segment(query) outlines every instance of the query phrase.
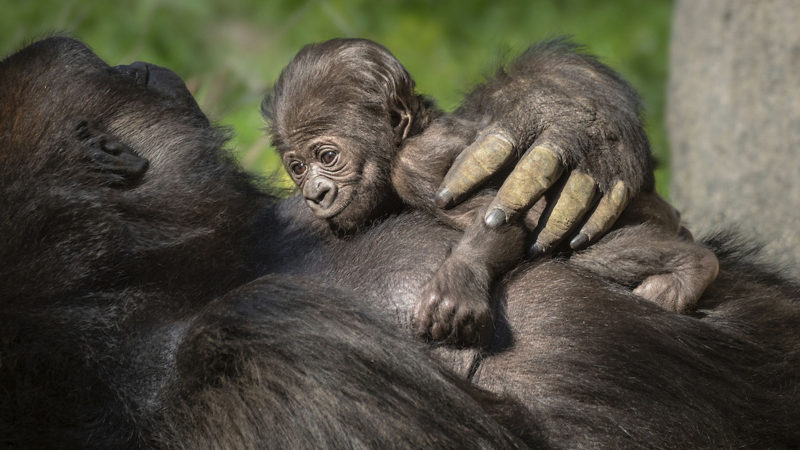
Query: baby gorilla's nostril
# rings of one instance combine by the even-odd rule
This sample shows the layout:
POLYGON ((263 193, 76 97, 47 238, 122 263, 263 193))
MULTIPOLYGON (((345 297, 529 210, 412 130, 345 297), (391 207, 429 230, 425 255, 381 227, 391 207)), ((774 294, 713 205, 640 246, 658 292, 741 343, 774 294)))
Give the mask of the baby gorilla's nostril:
POLYGON ((315 188, 315 198, 311 199, 316 203, 321 203, 324 199, 331 191, 330 187, 325 184, 321 181, 317 180, 315 188))
POLYGON ((318 177, 309 181, 304 188, 304 197, 309 201, 324 209, 330 207, 333 203, 335 199, 337 190, 334 182, 328 178, 318 177))

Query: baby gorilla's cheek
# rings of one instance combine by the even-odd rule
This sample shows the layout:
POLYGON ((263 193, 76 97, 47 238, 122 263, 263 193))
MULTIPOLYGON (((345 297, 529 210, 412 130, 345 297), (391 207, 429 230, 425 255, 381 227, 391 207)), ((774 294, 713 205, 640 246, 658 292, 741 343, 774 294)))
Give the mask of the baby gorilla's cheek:
POLYGON ((348 204, 340 213, 330 218, 329 223, 339 230, 347 232, 355 231, 367 225, 373 220, 389 212, 396 206, 397 202, 393 201, 394 191, 385 176, 375 176, 376 171, 369 171, 373 176, 362 176, 356 184, 349 186, 352 190, 348 204))

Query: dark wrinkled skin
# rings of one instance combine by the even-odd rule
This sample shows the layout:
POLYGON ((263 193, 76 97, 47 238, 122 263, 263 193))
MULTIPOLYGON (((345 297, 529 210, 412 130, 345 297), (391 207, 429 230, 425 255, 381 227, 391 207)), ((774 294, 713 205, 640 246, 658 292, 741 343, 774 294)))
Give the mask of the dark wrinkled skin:
MULTIPOLYGON (((603 245, 610 255, 628 254, 630 261, 616 256, 640 285, 635 292, 671 311, 680 312, 690 308, 717 274, 718 262, 711 251, 678 235, 680 219, 671 207, 653 192, 649 147, 639 115, 639 98, 635 91, 610 69, 589 56, 578 53, 574 45, 560 41, 545 42, 530 49, 468 95, 458 112, 446 114, 436 108, 431 100, 414 92, 414 81, 396 58, 381 45, 362 39, 336 39, 304 47, 287 66, 261 107, 270 125, 272 139, 311 211, 338 232, 355 233, 378 217, 408 207, 428 211, 464 233, 421 292, 412 313, 417 336, 458 345, 487 344, 494 332, 493 282, 519 264, 528 245, 528 227, 536 232, 539 253, 554 248, 561 234, 571 231, 593 204, 598 181, 603 193, 623 179, 638 197, 629 207, 623 223, 649 225, 635 228, 640 234, 636 248, 603 245), (460 176, 468 178, 491 177, 491 170, 504 171, 515 149, 528 149, 555 172, 538 184, 544 190, 556 182, 563 162, 578 170, 569 175, 523 217, 500 226, 488 227, 484 218, 493 207, 499 180, 457 207, 443 210, 433 204, 438 187, 460 153, 480 136, 497 136, 500 143, 460 176), (639 265, 640 252, 651 255, 649 264, 639 265)), ((527 173, 514 190, 526 191, 545 167, 521 162, 514 170, 527 173)), ((603 277, 610 269, 593 264, 594 272, 603 277)), ((620 199, 623 208, 630 200, 620 199)))
MULTIPOLYGON (((414 300, 460 234, 421 211, 389 216, 348 240, 338 238, 316 220, 299 197, 276 202, 259 192, 219 149, 221 139, 197 110, 137 88, 133 89, 75 41, 51 39, 0 63, 0 206, 9 213, 0 220, 0 358, 0 443, 21 448, 149 447, 154 448, 332 447, 505 448, 520 446, 570 448, 752 448, 789 447, 800 442, 799 308, 797 286, 747 262, 748 255, 721 253, 720 281, 707 290, 695 315, 674 315, 631 294, 621 283, 591 274, 592 248, 565 259, 545 259, 519 268, 504 278, 495 291, 499 324, 486 353, 441 347, 432 351, 455 376, 443 375, 421 348, 406 336, 414 300), (149 163, 141 176, 127 157, 110 168, 90 157, 99 147, 77 139, 72 120, 84 120, 149 163), (510 398, 504 399, 463 386, 466 381, 510 398)), ((603 239, 637 238, 620 230, 603 239)))

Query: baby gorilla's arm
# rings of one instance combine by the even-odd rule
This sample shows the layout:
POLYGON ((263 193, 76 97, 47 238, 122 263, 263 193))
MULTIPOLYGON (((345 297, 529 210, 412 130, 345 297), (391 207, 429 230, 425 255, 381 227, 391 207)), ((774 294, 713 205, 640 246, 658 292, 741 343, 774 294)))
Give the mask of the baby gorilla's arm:
POLYGON ((492 282, 517 265, 524 255, 524 246, 528 232, 524 225, 518 222, 491 229, 484 223, 483 216, 493 197, 490 192, 480 196, 477 207, 461 218, 473 217, 462 237, 425 287, 414 309, 414 327, 418 336, 460 345, 482 345, 488 343, 494 331, 494 306, 490 290, 492 282))

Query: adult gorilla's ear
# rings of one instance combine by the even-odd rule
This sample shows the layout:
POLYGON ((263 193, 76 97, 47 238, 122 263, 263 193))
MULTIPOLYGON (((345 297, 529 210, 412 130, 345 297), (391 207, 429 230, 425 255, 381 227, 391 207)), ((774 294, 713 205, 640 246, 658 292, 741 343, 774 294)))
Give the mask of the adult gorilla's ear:
POLYGON ((99 131, 85 121, 81 121, 76 128, 76 136, 80 143, 83 152, 82 156, 90 162, 91 168, 95 171, 105 175, 106 184, 113 187, 122 188, 132 187, 139 182, 149 167, 149 161, 139 155, 132 149, 113 136, 99 131))

